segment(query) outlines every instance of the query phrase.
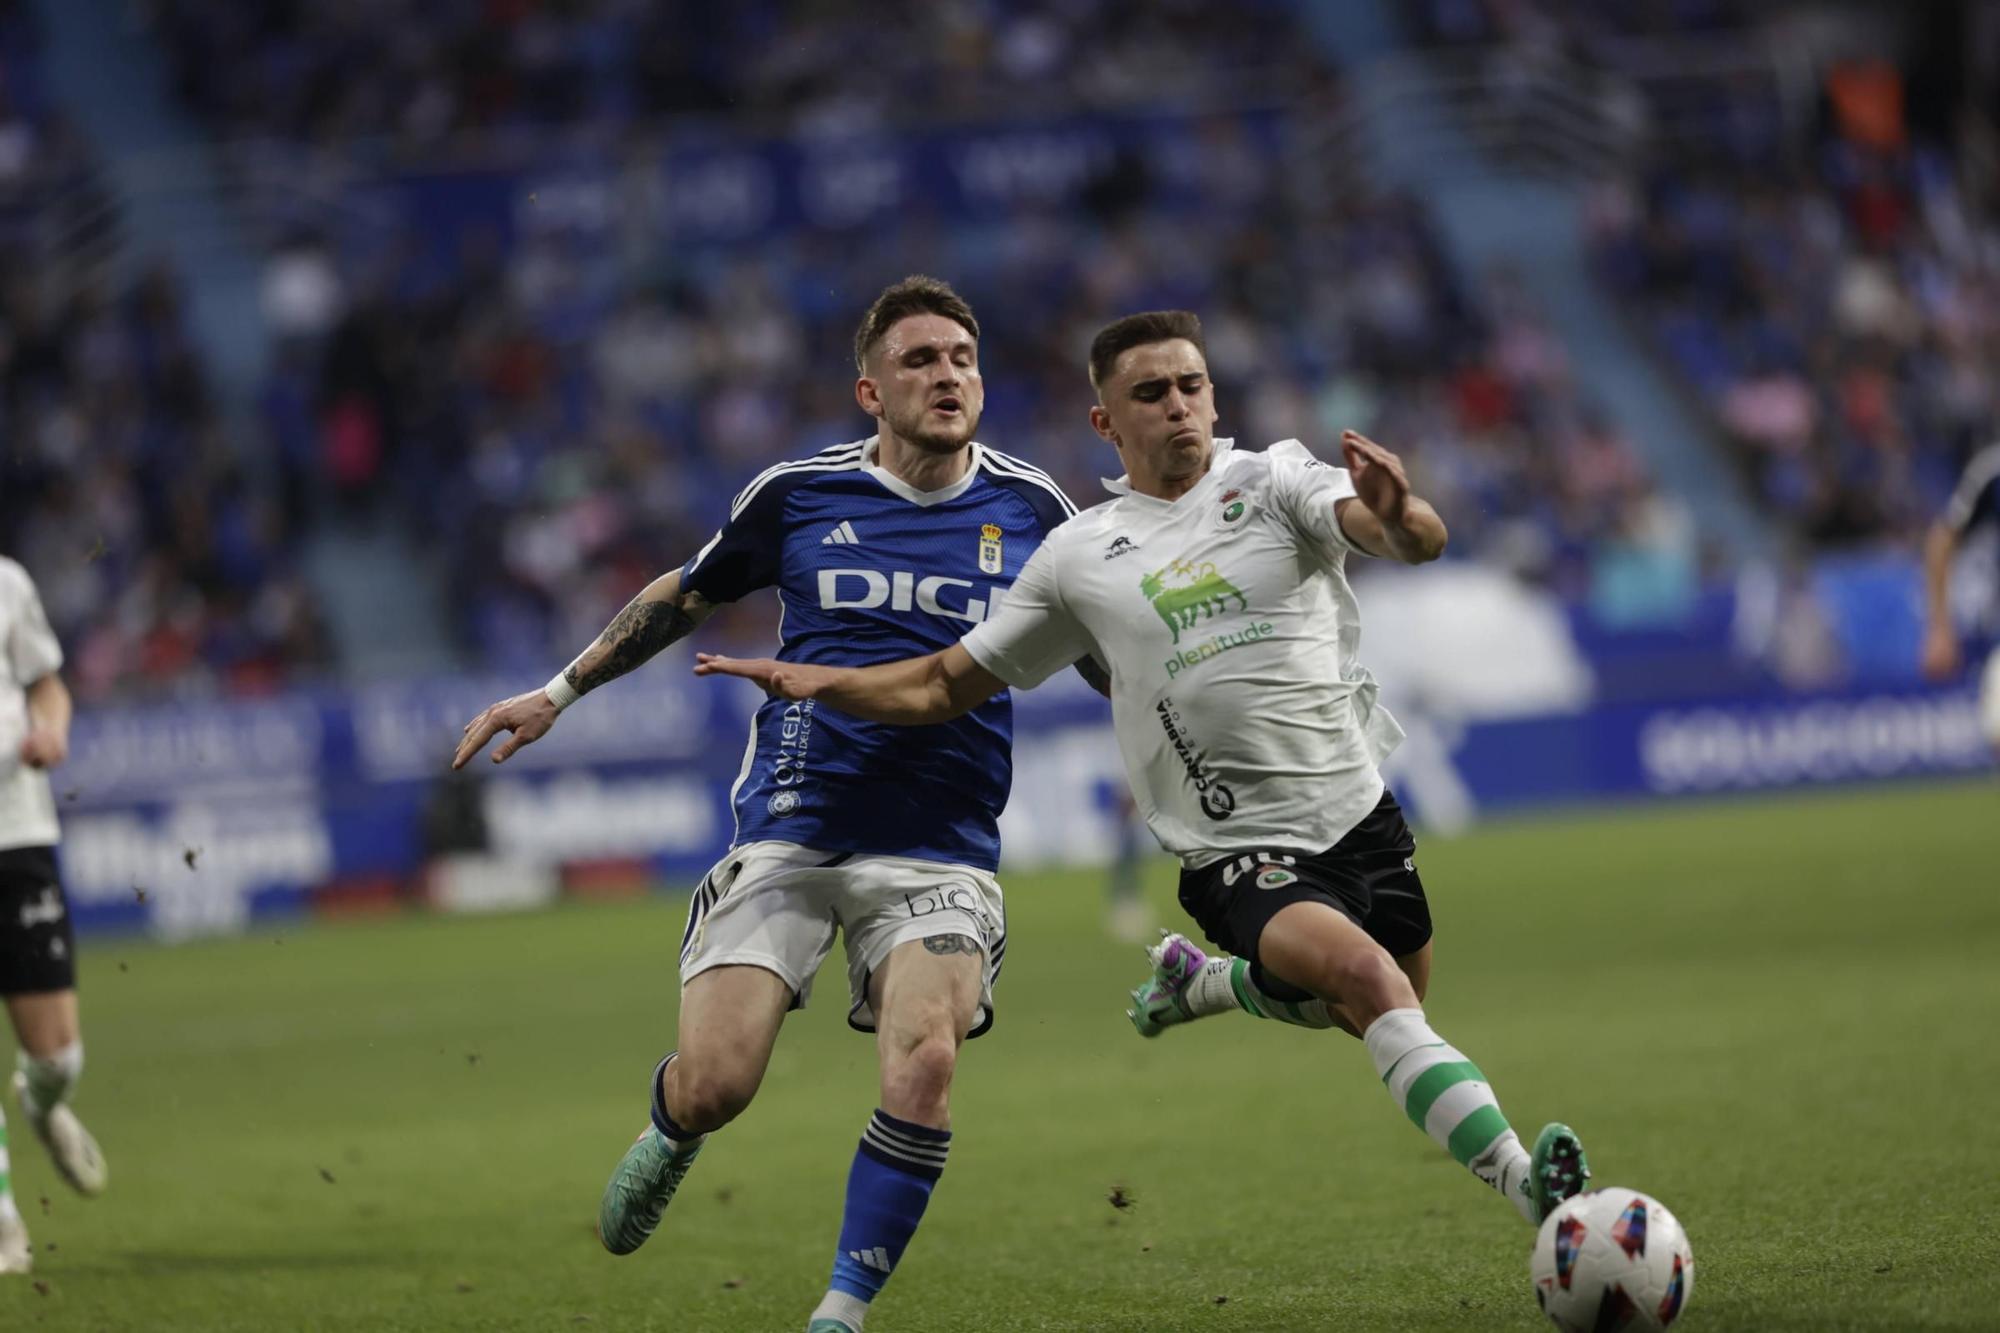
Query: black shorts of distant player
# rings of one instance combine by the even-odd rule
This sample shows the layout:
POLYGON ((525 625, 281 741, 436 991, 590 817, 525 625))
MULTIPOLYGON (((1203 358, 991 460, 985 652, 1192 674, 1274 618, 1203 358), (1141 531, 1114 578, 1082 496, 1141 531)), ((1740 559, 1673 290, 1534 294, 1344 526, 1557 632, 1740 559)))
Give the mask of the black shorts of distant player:
POLYGON ((0 995, 10 996, 72 990, 75 986, 74 939, 70 913, 61 885, 54 849, 43 846, 0 850, 0 995))
POLYGON ((1432 937, 1432 923, 1422 882, 1414 864, 1415 840, 1393 795, 1386 788, 1376 808, 1333 846, 1313 855, 1278 849, 1248 851, 1197 870, 1182 870, 1178 900, 1214 945, 1257 966, 1259 984, 1281 999, 1304 999, 1308 996, 1265 972, 1258 960, 1258 943, 1267 925, 1282 909, 1301 901, 1324 902, 1340 911, 1399 961, 1417 953, 1432 937))

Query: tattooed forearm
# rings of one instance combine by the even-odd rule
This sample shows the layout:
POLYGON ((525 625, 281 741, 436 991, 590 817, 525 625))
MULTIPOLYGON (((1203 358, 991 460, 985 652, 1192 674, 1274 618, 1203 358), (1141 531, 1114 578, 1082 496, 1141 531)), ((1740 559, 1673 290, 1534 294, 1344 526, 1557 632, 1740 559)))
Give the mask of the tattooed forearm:
POLYGON ((589 649, 564 672, 565 679, 580 695, 631 671, 692 631, 695 621, 677 599, 668 601, 635 599, 618 614, 589 649))

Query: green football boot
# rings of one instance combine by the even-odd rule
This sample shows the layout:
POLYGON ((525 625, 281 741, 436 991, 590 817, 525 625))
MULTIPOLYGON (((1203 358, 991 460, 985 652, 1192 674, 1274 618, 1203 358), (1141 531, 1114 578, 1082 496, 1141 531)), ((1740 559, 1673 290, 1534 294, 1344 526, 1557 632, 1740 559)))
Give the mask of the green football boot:
POLYGON ((604 1248, 620 1256, 637 1250, 652 1234, 700 1150, 703 1139, 677 1153, 672 1153, 650 1123, 622 1158, 606 1186, 600 1206, 598 1234, 604 1248))
POLYGON ((1205 953, 1183 935, 1162 931, 1163 940, 1146 951, 1153 966, 1153 974, 1131 993, 1132 1007, 1125 1012, 1140 1035, 1149 1038, 1158 1036, 1166 1027, 1192 1021, 1195 1017, 1186 1000, 1187 988, 1209 961, 1205 953))
POLYGON ((1579 1137, 1570 1127, 1559 1122, 1551 1122, 1542 1129, 1533 1146, 1530 1185, 1536 1223, 1540 1223, 1565 1201, 1584 1191, 1592 1176, 1579 1137))

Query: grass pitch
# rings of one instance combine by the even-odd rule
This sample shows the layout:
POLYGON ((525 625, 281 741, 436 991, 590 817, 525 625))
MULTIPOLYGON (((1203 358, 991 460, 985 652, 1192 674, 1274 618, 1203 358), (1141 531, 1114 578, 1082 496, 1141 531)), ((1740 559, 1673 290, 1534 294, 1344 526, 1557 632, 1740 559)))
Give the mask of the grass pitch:
MULTIPOLYGON (((78 1105, 112 1162, 111 1192, 89 1203, 66 1193, 15 1116, 16 1187, 38 1248, 34 1279, 0 1279, 0 1328, 116 1330, 779 1330, 800 1328, 826 1279, 851 1149, 874 1103, 872 1044, 844 1029, 839 967, 785 1034, 758 1104, 713 1141, 652 1243, 625 1260, 604 1255, 590 1231, 602 1180, 645 1116, 645 1075, 671 1038, 683 898, 500 919, 415 920, 277 930, 173 949, 107 940, 86 944, 83 981, 90 1064, 78 1105)), ((2000 1089, 2000 786, 1985 782, 1508 823, 1420 852, 1439 927, 1432 1022, 1483 1067, 1523 1136, 1559 1116, 1583 1132, 1600 1180, 1655 1192, 1688 1226, 1698 1259, 1688 1330, 2000 1329, 2000 1167, 1989 1118, 2000 1089)), ((1095 876, 1011 876, 1011 946, 995 1032, 968 1048, 956 1091, 953 1159, 910 1254, 871 1317, 870 1330, 1532 1330, 1540 1325, 1525 1272, 1530 1231, 1409 1124, 1382 1092, 1358 1043, 1230 1015, 1144 1043, 1120 1014, 1140 956, 1103 938, 1095 876)), ((1171 866, 1158 864, 1150 888, 1171 923, 1171 866)))

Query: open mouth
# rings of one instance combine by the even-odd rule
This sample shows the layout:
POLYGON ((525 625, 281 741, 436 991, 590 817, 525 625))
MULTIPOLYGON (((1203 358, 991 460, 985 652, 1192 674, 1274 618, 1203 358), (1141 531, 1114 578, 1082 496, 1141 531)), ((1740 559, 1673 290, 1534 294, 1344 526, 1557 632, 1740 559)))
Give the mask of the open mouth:
POLYGON ((960 400, 952 396, 948 396, 938 400, 932 404, 932 410, 948 415, 957 415, 962 409, 960 400))

